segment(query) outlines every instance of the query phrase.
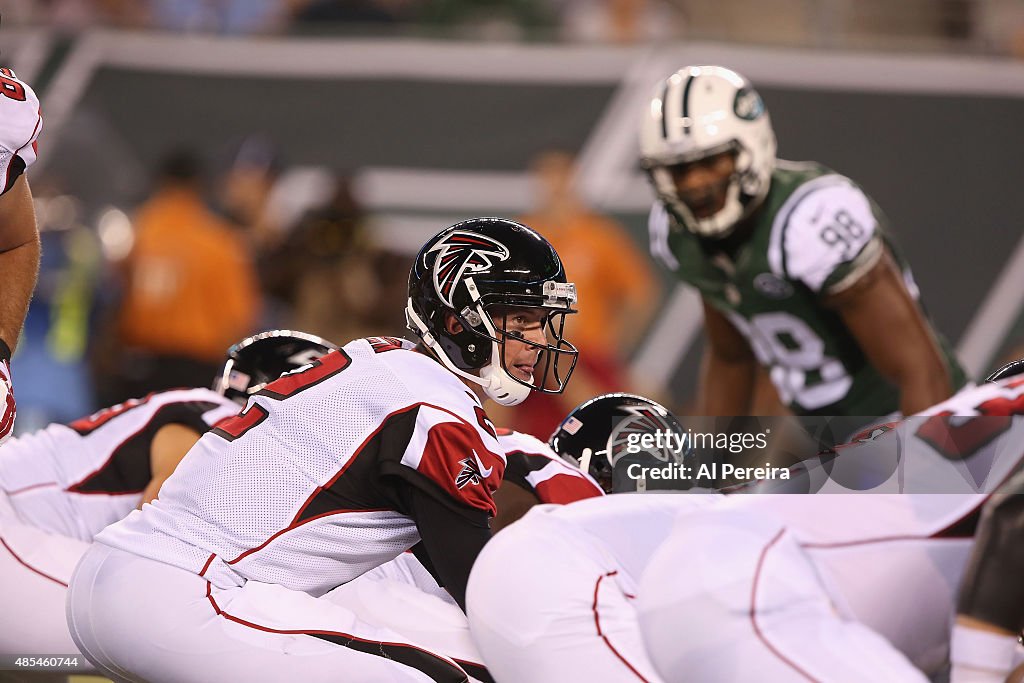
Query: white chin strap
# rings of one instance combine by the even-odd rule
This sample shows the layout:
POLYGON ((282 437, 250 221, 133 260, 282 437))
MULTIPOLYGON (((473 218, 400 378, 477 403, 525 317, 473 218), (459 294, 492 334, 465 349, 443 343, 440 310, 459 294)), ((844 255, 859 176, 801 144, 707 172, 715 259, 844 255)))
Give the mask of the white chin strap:
POLYGON ((701 219, 693 218, 698 233, 710 237, 727 235, 743 217, 744 208, 739 200, 740 188, 738 182, 732 181, 729 186, 724 206, 720 211, 709 217, 701 219))
MULTIPOLYGON (((515 381, 501 366, 499 344, 490 341, 492 349, 490 364, 480 370, 480 376, 474 375, 456 367, 444 352, 440 345, 414 310, 411 299, 407 299, 406 313, 408 321, 415 325, 424 344, 433 351, 435 355, 447 369, 462 378, 473 382, 483 387, 485 394, 501 406, 516 406, 530 395, 530 387, 515 381)), ((494 329, 485 321, 485 325, 493 335, 494 329)))
MULTIPOLYGON (((499 354, 499 345, 492 342, 492 354, 491 363, 480 370, 480 383, 484 388, 485 393, 498 404, 504 406, 516 406, 529 396, 531 389, 512 378, 501 366, 499 354)), ((534 380, 531 374, 530 383, 534 380)))
POLYGON ((656 188, 659 197, 667 201, 684 220, 686 228, 696 234, 706 237, 725 237, 744 216, 744 207, 739 198, 741 190, 740 183, 737 179, 730 180, 723 208, 712 216, 705 218, 696 218, 687 205, 679 197, 670 173, 663 167, 654 172, 656 188))

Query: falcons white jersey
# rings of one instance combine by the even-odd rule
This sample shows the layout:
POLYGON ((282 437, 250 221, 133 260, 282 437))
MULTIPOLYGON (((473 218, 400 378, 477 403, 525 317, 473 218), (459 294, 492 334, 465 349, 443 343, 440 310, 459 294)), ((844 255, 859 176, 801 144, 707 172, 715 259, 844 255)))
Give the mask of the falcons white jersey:
POLYGON ((493 492, 501 482, 506 461, 491 424, 476 398, 455 375, 402 339, 372 338, 353 342, 276 381, 254 396, 241 414, 204 435, 162 487, 160 498, 97 536, 99 542, 195 572, 220 588, 242 584, 247 580, 278 584, 318 596, 393 558, 420 541, 416 523, 402 508, 399 487, 411 484, 459 512, 494 514, 493 492))
POLYGON ((557 455, 548 444, 528 434, 506 429, 497 429, 498 441, 504 449, 507 464, 503 480, 517 485, 535 494, 542 503, 565 504, 587 498, 605 495, 603 491, 593 478, 557 455))
MULTIPOLYGON (((913 493, 820 494, 729 496, 715 511, 744 511, 754 528, 755 523, 781 523, 811 562, 833 606, 843 618, 861 622, 883 636, 920 668, 931 671, 945 659, 949 625, 958 589, 973 542, 973 535, 987 494, 955 494, 913 493)), ((691 547, 693 553, 720 553, 725 566, 731 564, 730 552, 724 547, 691 547)), ((740 545, 744 542, 723 532, 718 538, 723 544, 740 545)), ((678 518, 678 529, 688 524, 685 513, 678 518)))
MULTIPOLYGON (((499 427, 496 431, 498 443, 504 448, 506 463, 502 484, 512 483, 536 495, 541 503, 563 505, 580 500, 606 495, 595 480, 557 455, 548 444, 531 435, 499 427)), ((454 605, 456 603, 412 553, 404 553, 394 559, 369 571, 360 579, 377 580, 386 579, 415 586, 424 591, 454 605)))
POLYGON ((152 478, 150 452, 154 436, 166 424, 183 424, 201 433, 218 421, 239 412, 237 404, 208 389, 181 389, 152 394, 142 399, 132 399, 66 425, 53 424, 40 431, 13 439, 0 449, 0 486, 23 521, 50 532, 89 541, 103 528, 125 516, 138 505, 143 491, 152 478))
MULTIPOLYGON (((527 524, 539 514, 564 528, 565 548, 580 547, 576 539, 597 540, 597 556, 612 558, 619 571, 616 581, 631 590, 664 543, 675 543, 691 524, 711 525, 720 514, 724 526, 708 536, 706 546, 685 546, 694 556, 713 558, 722 571, 736 571, 745 566, 732 555, 747 553, 752 545, 764 540, 757 536, 760 523, 783 526, 811 561, 830 599, 843 617, 863 622, 883 635, 917 664, 929 665, 942 654, 948 633, 948 620, 972 541, 973 525, 986 498, 985 494, 815 494, 773 495, 617 494, 561 506, 535 507, 519 524, 527 524)), ((664 592, 693 590, 700 586, 664 586, 664 592)))
POLYGON ((0 178, 3 182, 0 193, 8 191, 17 179, 36 159, 37 147, 37 139, 42 127, 42 116, 39 101, 30 87, 15 76, 14 72, 7 68, 0 68, 0 178))
POLYGON ((527 520, 536 515, 545 515, 550 520, 564 525, 569 536, 583 532, 600 543, 632 580, 638 580, 651 555, 670 534, 674 521, 680 514, 718 504, 726 498, 721 494, 709 492, 705 493, 675 493, 671 494, 621 493, 581 501, 568 505, 559 506, 547 505, 534 507, 523 519, 527 520))
POLYGON ((798 492, 811 491, 821 493, 934 493, 939 494, 992 493, 1024 464, 1024 377, 1011 377, 998 382, 965 388, 952 397, 914 416, 868 429, 848 443, 836 447, 837 457, 820 462, 814 460, 794 468, 791 480, 767 480, 737 487, 740 492, 798 492))

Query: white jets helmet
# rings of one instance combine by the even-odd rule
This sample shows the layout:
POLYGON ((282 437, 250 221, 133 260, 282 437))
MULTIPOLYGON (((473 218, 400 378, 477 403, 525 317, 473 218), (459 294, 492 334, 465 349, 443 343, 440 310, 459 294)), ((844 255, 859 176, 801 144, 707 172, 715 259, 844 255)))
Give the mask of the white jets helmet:
POLYGON ((748 80, 731 70, 718 66, 692 66, 681 69, 660 83, 643 117, 640 130, 641 164, 648 173, 657 196, 688 230, 699 235, 717 238, 724 237, 744 218, 760 205, 768 191, 775 163, 776 141, 769 116, 759 95, 748 80), (736 152, 736 170, 729 182, 725 205, 719 212, 704 218, 697 218, 680 198, 668 167, 700 160, 730 150, 736 152))

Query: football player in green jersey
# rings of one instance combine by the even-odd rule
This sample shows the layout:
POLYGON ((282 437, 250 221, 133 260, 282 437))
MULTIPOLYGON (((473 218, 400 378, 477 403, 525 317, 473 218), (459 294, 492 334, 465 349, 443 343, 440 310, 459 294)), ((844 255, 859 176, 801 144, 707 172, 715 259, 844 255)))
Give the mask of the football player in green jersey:
POLYGON ((757 362, 766 367, 780 398, 797 415, 883 416, 898 411, 910 415, 948 397, 966 382, 962 369, 921 308, 913 278, 886 229, 883 212, 852 180, 814 162, 794 163, 776 159, 776 140, 765 105, 748 80, 731 70, 715 65, 683 68, 660 83, 641 121, 641 158, 658 198, 650 217, 651 252, 703 295, 707 346, 701 375, 700 407, 707 415, 744 415, 750 412, 757 362))

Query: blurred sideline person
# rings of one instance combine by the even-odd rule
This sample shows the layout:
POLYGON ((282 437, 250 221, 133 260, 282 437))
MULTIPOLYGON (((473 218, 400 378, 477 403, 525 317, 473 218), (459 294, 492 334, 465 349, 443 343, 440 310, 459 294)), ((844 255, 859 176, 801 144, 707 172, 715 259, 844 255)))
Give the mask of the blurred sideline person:
POLYGON ((573 186, 576 171, 575 160, 568 152, 552 150, 538 155, 531 165, 538 198, 536 207, 521 219, 545 236, 565 259, 566 267, 573 275, 581 301, 587 302, 586 308, 569 321, 568 330, 581 354, 573 383, 563 395, 536 395, 509 415, 508 419, 496 418, 522 431, 533 434, 549 434, 557 426, 559 417, 593 396, 610 391, 633 389, 625 361, 646 328, 661 295, 648 259, 635 245, 622 225, 590 209, 573 186))
POLYGON ((764 103, 747 79, 720 66, 694 66, 679 70, 660 83, 643 117, 640 134, 641 160, 657 196, 649 221, 651 252, 683 281, 697 288, 703 298, 707 344, 702 369, 699 410, 706 415, 749 415, 757 364, 765 366, 781 400, 797 415, 884 416, 899 411, 908 416, 941 401, 965 384, 964 374, 944 339, 933 329, 918 300, 918 292, 909 269, 891 238, 882 211, 853 181, 817 163, 776 160, 776 139, 764 103))
POLYGON ((119 386, 119 398, 172 387, 200 385, 218 369, 224 348, 254 331, 260 310, 260 299, 253 259, 241 235, 206 207, 202 195, 200 162, 192 153, 183 150, 172 153, 163 162, 156 192, 138 209, 135 219, 136 234, 133 248, 123 264, 125 286, 116 321, 117 350, 109 349, 119 386))
POLYGON ((872 680, 924 682, 947 664, 957 585, 965 570, 980 512, 989 495, 1024 463, 1024 384, 1003 381, 968 390, 903 423, 909 430, 888 429, 851 444, 840 457, 855 461, 912 447, 918 455, 901 494, 835 495, 641 496, 626 494, 578 502, 561 508, 538 506, 489 543, 474 566, 467 593, 469 627, 486 665, 496 680, 686 680, 857 681, 872 680), (960 469, 959 488, 940 476, 948 469, 960 469), (980 430, 993 439, 970 440, 980 430))
POLYGON ((333 176, 333 191, 325 203, 309 209, 287 233, 275 248, 261 257, 260 270, 266 292, 281 304, 283 317, 292 326, 335 339, 351 339, 378 334, 383 330, 400 330, 405 320, 400 314, 407 294, 404 281, 392 275, 408 269, 410 257, 393 252, 384 245, 374 244, 372 225, 365 207, 358 197, 351 176, 333 176))
POLYGON ((39 101, 32 89, 7 68, 0 68, 0 175, 3 179, 0 188, 0 272, 4 278, 0 289, 0 444, 11 436, 16 415, 10 364, 11 356, 16 348, 38 273, 40 257, 40 245, 31 192, 25 171, 36 159, 38 137, 42 127, 42 115, 39 101))
POLYGON ((286 371, 293 370, 337 347, 330 343, 303 333, 280 330, 257 334, 230 347, 222 372, 215 377, 213 388, 175 389, 130 400, 67 424, 53 424, 40 431, 15 438, 0 451, 0 608, 9 627, 0 631, 0 654, 55 653, 69 654, 78 651, 69 633, 65 613, 66 589, 76 563, 102 529, 156 498, 161 486, 193 444, 214 424, 237 413, 249 396, 286 371))
POLYGON ((101 532, 78 566, 69 587, 68 617, 72 635, 82 652, 105 674, 122 678, 183 682, 217 679, 335 681, 340 673, 353 680, 467 680, 467 673, 454 661, 318 597, 411 549, 461 607, 471 564, 491 535, 489 521, 495 510, 493 495, 506 469, 505 455, 481 403, 485 396, 506 406, 520 403, 533 391, 561 391, 571 374, 577 351, 563 337, 564 317, 574 312, 575 292, 552 245, 526 226, 502 218, 476 218, 443 229, 422 247, 410 272, 406 316, 419 344, 385 336, 359 339, 270 384, 251 397, 246 410, 204 435, 163 485, 158 499, 101 532), (549 373, 557 378, 557 388, 545 389, 549 373))
POLYGON ((216 209, 223 217, 235 226, 239 234, 244 235, 255 254, 261 257, 283 239, 284 228, 271 200, 276 185, 285 169, 285 165, 280 153, 273 141, 265 135, 249 135, 237 142, 225 169, 218 176, 216 183, 216 209))

